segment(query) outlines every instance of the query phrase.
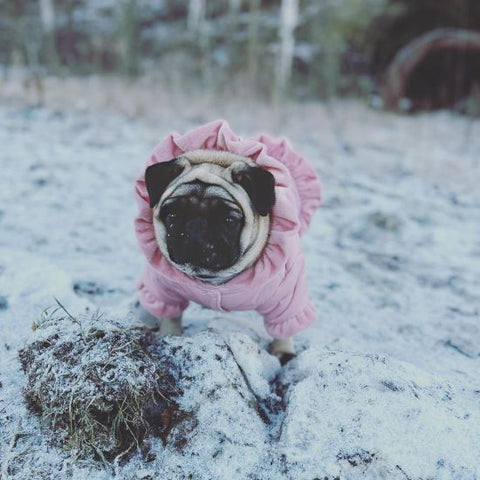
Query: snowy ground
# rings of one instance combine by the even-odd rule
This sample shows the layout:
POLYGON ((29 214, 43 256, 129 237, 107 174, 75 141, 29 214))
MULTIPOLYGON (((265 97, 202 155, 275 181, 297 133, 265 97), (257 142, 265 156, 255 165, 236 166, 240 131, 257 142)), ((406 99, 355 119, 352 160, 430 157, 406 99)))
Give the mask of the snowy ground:
POLYGON ((330 111, 321 105, 292 105, 272 122, 266 106, 221 105, 214 108, 192 107, 180 115, 170 106, 147 121, 110 114, 1 106, 0 116, 0 478, 103 478, 291 479, 337 478, 480 479, 480 189, 480 123, 443 113, 407 118, 369 111, 358 104, 342 103, 330 111), (264 351, 269 341, 255 313, 221 314, 192 305, 186 313, 186 349, 202 351, 200 364, 189 366, 195 381, 185 405, 198 411, 202 433, 193 437, 189 453, 179 453, 157 444, 157 459, 149 462, 135 456, 125 465, 102 469, 74 461, 40 435, 35 417, 23 406, 22 391, 24 381, 16 351, 36 336, 30 326, 57 297, 74 314, 100 309, 106 316, 130 321, 129 305, 135 297, 134 282, 143 262, 133 234, 133 182, 153 145, 172 129, 181 131, 223 115, 239 135, 265 130, 289 136, 293 144, 316 165, 323 184, 323 204, 305 238, 309 287, 318 312, 318 322, 297 338, 299 357, 283 369, 264 351), (207 394, 206 377, 233 379, 237 363, 243 373, 239 378, 261 403, 272 397, 282 404, 282 411, 266 425, 241 405, 244 397, 232 397, 227 385, 215 401, 207 394), (219 344, 227 342, 236 363, 231 366, 219 344), (227 452, 215 454, 215 441, 228 444, 227 452), (213 362, 215 351, 226 360, 222 367, 213 362))

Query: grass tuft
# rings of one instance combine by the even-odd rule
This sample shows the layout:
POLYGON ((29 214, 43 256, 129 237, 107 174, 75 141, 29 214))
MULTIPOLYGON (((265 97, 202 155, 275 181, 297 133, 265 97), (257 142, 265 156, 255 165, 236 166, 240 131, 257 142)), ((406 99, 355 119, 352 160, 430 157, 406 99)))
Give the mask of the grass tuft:
POLYGON ((27 379, 24 394, 30 410, 39 416, 42 427, 56 445, 60 445, 72 451, 77 458, 94 458, 102 462, 125 460, 131 452, 138 450, 147 435, 154 434, 165 440, 171 428, 172 419, 183 416, 175 401, 174 381, 169 372, 163 370, 157 359, 152 341, 147 332, 138 328, 125 329, 96 315, 92 318, 83 320, 73 317, 57 299, 57 306, 43 312, 41 319, 32 326, 41 337, 20 351, 19 357, 27 379))

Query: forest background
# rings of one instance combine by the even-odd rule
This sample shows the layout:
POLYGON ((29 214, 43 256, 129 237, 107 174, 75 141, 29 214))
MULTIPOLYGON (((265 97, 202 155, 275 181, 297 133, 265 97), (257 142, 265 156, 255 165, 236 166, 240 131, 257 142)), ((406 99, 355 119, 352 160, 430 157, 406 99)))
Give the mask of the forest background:
MULTIPOLYGON (((123 79, 131 85, 139 81, 143 88, 212 95, 220 101, 223 96, 252 97, 270 102, 324 100, 340 97, 364 97, 375 107, 391 106, 384 85, 393 82, 387 75, 393 63, 404 55, 417 58, 402 80, 401 92, 393 107, 408 112, 445 108, 476 115, 480 112, 480 4, 474 0, 281 0, 0 0, 0 96, 28 98, 34 104, 42 104, 57 93, 59 79, 83 79, 95 77, 123 79), (408 50, 421 37, 436 31, 442 37, 466 33, 471 37, 456 42, 426 41, 420 54, 408 50)), ((140 115, 149 107, 148 102, 134 112, 140 115)), ((393 72, 394 77, 401 75, 398 69, 393 72)), ((67 95, 77 96, 66 88, 67 95)))

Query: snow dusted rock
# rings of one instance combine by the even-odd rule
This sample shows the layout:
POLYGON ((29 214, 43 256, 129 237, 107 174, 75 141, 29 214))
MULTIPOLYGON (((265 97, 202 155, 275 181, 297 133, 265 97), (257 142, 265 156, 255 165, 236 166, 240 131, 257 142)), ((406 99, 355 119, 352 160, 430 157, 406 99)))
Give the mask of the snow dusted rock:
POLYGON ((286 367, 279 379, 280 386, 285 390, 284 399, 286 410, 277 449, 284 460, 285 470, 291 478, 352 479, 362 478, 375 479, 472 479, 480 477, 480 392, 464 387, 454 386, 409 364, 376 355, 355 355, 344 353, 323 354, 314 349, 308 349, 286 367))
MULTIPOLYGON (((177 430, 175 442, 169 442, 164 449, 157 441, 151 448, 157 457, 149 472, 152 477, 204 480, 234 478, 243 479, 272 467, 265 464, 270 444, 270 427, 272 423, 272 400, 278 400, 271 392, 271 383, 280 369, 279 361, 262 349, 248 336, 236 333, 225 335, 202 333, 191 337, 170 337, 162 340, 158 349, 161 363, 165 368, 169 367, 177 380, 177 385, 183 392, 178 401, 181 409, 193 413, 194 425, 180 425, 177 430), (183 440, 179 442, 179 432, 183 430, 183 440)), ((138 466, 134 461, 125 471, 133 473, 138 466)))
MULTIPOLYGON (((123 467, 136 476, 140 470, 153 477, 166 474, 168 478, 226 478, 238 474, 238 478, 261 469, 262 459, 269 445, 269 427, 276 398, 272 397, 270 385, 280 369, 278 360, 259 348, 249 337, 241 334, 221 335, 206 333, 184 338, 170 337, 157 340, 138 328, 125 328, 103 319, 76 319, 68 316, 59 318, 49 317, 37 326, 39 338, 19 352, 22 367, 27 376, 24 394, 29 408, 39 419, 39 425, 46 444, 52 443, 64 449, 63 455, 79 458, 112 461, 117 465, 137 450, 136 455, 123 467)), ((16 456, 12 451, 8 472, 16 478, 28 478, 27 465, 38 465, 45 469, 42 448, 37 447, 16 456)))

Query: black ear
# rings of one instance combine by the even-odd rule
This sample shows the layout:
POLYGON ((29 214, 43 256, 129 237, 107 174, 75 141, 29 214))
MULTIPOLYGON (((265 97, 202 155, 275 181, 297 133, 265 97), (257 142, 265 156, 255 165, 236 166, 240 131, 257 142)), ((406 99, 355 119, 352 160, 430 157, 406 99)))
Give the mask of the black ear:
POLYGON ((261 216, 267 216, 275 203, 275 193, 274 189, 275 185, 275 181, 274 177, 270 172, 258 167, 249 167, 237 172, 232 172, 232 180, 242 186, 247 193, 254 207, 261 216))
POLYGON ((166 162, 157 163, 147 167, 145 174, 145 180, 150 202, 150 207, 153 208, 159 201, 162 195, 171 181, 179 175, 184 169, 184 167, 178 163, 178 159, 174 159, 166 162))

